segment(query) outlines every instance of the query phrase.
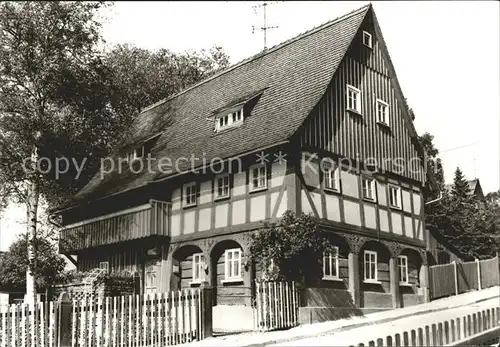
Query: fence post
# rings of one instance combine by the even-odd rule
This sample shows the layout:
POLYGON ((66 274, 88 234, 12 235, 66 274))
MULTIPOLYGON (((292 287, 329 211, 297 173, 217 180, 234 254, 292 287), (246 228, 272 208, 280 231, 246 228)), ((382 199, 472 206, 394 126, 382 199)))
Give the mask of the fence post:
POLYGON ((56 319, 56 328, 55 330, 57 335, 56 346, 61 347, 71 347, 72 339, 71 329, 72 325, 72 301, 67 293, 63 291, 60 295, 57 302, 56 319))
POLYGON ((455 286, 455 295, 458 295, 458 281, 457 264, 455 259, 452 263, 453 263, 454 272, 455 286))
POLYGON ((213 299, 212 297, 213 293, 213 289, 210 287, 205 287, 200 289, 200 294, 202 297, 201 307, 202 323, 201 329, 202 333, 202 339, 212 336, 213 332, 213 316, 212 312, 213 304, 213 299))
POLYGON ((478 284, 478 290, 481 290, 481 277, 480 262, 478 258, 475 259, 477 267, 478 284))

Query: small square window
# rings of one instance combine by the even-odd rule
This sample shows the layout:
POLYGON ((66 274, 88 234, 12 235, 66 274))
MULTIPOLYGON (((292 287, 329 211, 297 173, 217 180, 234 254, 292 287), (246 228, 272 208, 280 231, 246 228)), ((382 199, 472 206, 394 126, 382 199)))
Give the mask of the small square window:
POLYGON ((184 187, 183 206, 187 207, 188 206, 192 206, 196 205, 197 197, 197 187, 195 182, 192 183, 186 184, 185 183, 184 187))
POLYGON ((242 278, 241 273, 241 264, 242 266, 241 257, 241 249, 237 248, 235 249, 229 249, 225 250, 225 272, 224 276, 225 280, 239 280, 242 278))
POLYGON ((266 166, 261 164, 262 165, 258 165, 250 167, 250 191, 255 191, 268 188, 267 187, 267 173, 266 166))
POLYGON ((107 273, 109 270, 109 263, 108 261, 104 261, 99 263, 99 269, 102 269, 106 271, 107 273))
POLYGON ((362 188, 363 198, 371 200, 375 200, 376 198, 375 185, 375 179, 366 177, 362 177, 362 188))
POLYGON ((398 267, 400 275, 399 282, 401 284, 409 284, 408 271, 408 260, 407 256, 402 255, 404 256, 398 256, 397 260, 398 262, 398 267))
POLYGON ((389 203, 391 207, 397 208, 401 208, 401 192, 400 188, 396 186, 390 185, 389 188, 389 203))
POLYGON ((229 197, 230 195, 230 182, 229 178, 230 178, 228 174, 224 174, 226 175, 221 175, 216 177, 215 180, 215 199, 219 199, 229 197))
POLYGON ((378 280, 377 269, 377 253, 373 251, 364 251, 364 281, 367 282, 375 282, 378 280))
POLYGON ((366 46, 370 48, 372 48, 372 35, 366 31, 363 31, 363 44, 366 46))
POLYGON ((361 95, 360 90, 350 85, 347 85, 347 109, 359 113, 361 113, 361 95))
POLYGON ((389 123, 389 105, 385 102, 379 99, 377 99, 377 121, 386 125, 390 124, 389 123))

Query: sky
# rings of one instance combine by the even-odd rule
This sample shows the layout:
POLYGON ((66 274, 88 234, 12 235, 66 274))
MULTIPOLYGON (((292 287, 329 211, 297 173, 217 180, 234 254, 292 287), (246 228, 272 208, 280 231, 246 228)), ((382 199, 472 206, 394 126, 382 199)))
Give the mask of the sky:
MULTIPOLYGON (((434 142, 444 163, 446 183, 452 182, 455 168, 459 166, 468 179, 479 178, 485 193, 500 189, 500 81, 499 26, 500 10, 499 2, 463 1, 382 2, 374 1, 373 6, 404 94, 416 115, 415 125, 419 134, 428 132, 435 136, 434 142)), ((259 30, 252 34, 252 27, 262 27, 263 21, 261 2, 143 2, 116 2, 112 8, 102 13, 104 18, 103 33, 109 47, 115 44, 128 43, 147 49, 167 48, 176 52, 207 49, 215 45, 222 46, 233 64, 257 53, 263 49, 263 35, 259 30)), ((267 26, 279 26, 268 31, 267 42, 270 47, 360 7, 368 2, 313 1, 301 2, 274 1, 267 6, 267 26)), ((25 217, 23 209, 13 206, 5 213, 0 230, 22 230, 25 217)), ((16 232, 0 233, 0 250, 5 250, 15 237, 16 232)))

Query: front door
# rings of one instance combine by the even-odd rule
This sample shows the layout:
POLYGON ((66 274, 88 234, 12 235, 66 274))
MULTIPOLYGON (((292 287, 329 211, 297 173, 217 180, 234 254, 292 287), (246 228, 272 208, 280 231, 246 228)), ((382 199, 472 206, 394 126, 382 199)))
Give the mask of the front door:
POLYGON ((156 259, 151 259, 146 261, 145 268, 144 284, 145 294, 157 292, 159 267, 160 260, 156 259))

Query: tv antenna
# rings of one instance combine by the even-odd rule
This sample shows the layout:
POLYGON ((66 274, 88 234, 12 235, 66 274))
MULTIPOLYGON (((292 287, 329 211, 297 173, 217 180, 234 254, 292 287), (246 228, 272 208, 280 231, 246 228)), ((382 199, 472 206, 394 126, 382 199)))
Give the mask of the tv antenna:
POLYGON ((267 6, 271 4, 277 3, 279 1, 269 2, 264 1, 260 4, 251 7, 254 9, 254 13, 257 14, 257 9, 262 8, 263 14, 263 23, 261 27, 258 27, 252 26, 252 34, 254 34, 256 30, 259 30, 263 32, 264 48, 262 49, 266 50, 267 46, 267 31, 271 29, 275 29, 280 27, 276 26, 269 26, 267 22, 267 6))

